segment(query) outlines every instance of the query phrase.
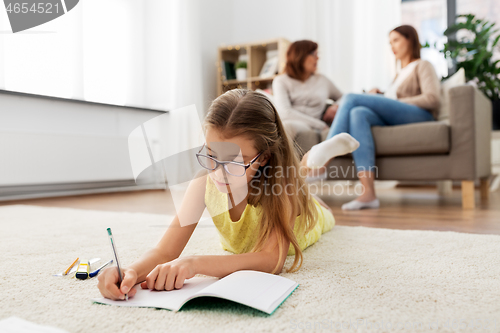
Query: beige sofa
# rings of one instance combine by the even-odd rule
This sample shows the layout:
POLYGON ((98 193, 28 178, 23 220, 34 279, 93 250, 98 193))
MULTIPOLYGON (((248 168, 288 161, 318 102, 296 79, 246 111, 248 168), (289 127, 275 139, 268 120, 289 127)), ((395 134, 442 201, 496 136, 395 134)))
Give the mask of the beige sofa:
MULTIPOLYGON (((481 200, 487 200, 489 191, 488 181, 491 171, 491 101, 476 88, 470 85, 462 85, 451 89, 448 96, 449 118, 444 120, 394 126, 372 127, 376 150, 376 171, 378 180, 419 181, 460 180, 462 185, 462 208, 475 208, 474 181, 480 179, 481 200)), ((357 179, 351 154, 332 159, 328 167, 329 180, 353 180, 357 179)), ((304 152, 325 138, 326 132, 320 133, 314 130, 297 132, 295 139, 304 152)))

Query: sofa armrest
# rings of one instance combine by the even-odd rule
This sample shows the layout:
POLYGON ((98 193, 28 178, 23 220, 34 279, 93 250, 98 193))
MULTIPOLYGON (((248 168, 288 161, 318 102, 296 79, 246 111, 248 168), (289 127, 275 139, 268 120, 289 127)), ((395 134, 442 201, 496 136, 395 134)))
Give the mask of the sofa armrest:
POLYGON ((475 87, 470 85, 463 85, 449 89, 449 100, 450 112, 449 116, 451 137, 451 146, 450 153, 451 163, 450 168, 452 179, 473 180, 480 178, 489 176, 491 173, 491 159, 492 103, 484 94, 475 87))

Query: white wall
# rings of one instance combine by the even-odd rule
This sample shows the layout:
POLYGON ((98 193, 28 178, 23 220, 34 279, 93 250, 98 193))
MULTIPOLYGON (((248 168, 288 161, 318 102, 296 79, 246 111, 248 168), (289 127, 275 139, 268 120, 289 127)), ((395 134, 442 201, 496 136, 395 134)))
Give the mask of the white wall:
POLYGON ((203 90, 202 94, 203 108, 205 112, 212 100, 217 97, 216 75, 217 51, 217 47, 222 43, 232 43, 235 27, 239 25, 239 20, 233 14, 235 5, 237 1, 231 0, 225 0, 205 1, 199 0, 200 10, 201 43, 200 47, 202 58, 201 62, 202 66, 201 79, 203 90))
POLYGON ((201 19, 203 32, 202 50, 204 79, 203 92, 205 102, 209 102, 212 96, 216 96, 215 74, 216 49, 221 44, 234 44, 268 39, 282 36, 292 42, 301 39, 310 39, 319 43, 320 58, 317 70, 326 75, 344 92, 359 92, 363 89, 368 90, 376 86, 384 90, 395 75, 395 62, 389 46, 388 35, 390 30, 400 24, 400 0, 353 0, 349 1, 337 0, 275 0, 271 1, 261 0, 206 1, 200 0, 203 15, 201 19))
MULTIPOLYGON (((133 180, 128 147, 128 136, 131 131, 143 122, 165 113, 103 104, 75 102, 71 100, 47 98, 29 94, 17 94, 1 92, 0 97, 1 110, 0 115, 0 200, 15 193, 12 187, 26 186, 35 186, 53 184, 54 188, 60 188, 62 184, 112 182, 130 185, 133 180)), ((157 185, 158 177, 150 177, 149 172, 147 178, 141 177, 140 184, 157 185)))
POLYGON ((223 44, 236 44, 280 37, 284 37, 292 41, 303 37, 304 18, 301 12, 303 0, 292 0, 286 1, 278 0, 270 1, 220 0, 207 1, 198 0, 202 14, 200 18, 201 26, 201 41, 202 63, 203 101, 205 111, 213 99, 217 97, 216 75, 217 47, 223 44))
POLYGON ((306 23, 305 6, 315 1, 293 0, 276 0, 272 1, 256 0, 250 2, 243 0, 235 0, 232 14, 235 23, 231 30, 233 36, 226 42, 231 43, 250 42, 256 40, 270 39, 276 37, 284 37, 292 41, 306 37, 306 23))

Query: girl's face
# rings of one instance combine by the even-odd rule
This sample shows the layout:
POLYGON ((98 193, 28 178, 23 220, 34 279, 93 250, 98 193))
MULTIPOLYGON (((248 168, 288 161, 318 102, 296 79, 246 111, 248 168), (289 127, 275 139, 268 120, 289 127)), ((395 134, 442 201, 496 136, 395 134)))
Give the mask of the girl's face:
POLYGON ((317 64, 318 60, 319 59, 317 50, 315 50, 305 58, 304 63, 304 68, 307 73, 314 74, 317 68, 317 64))
MULTIPOLYGON (((239 136, 227 139, 222 137, 220 132, 214 129, 208 127, 206 134, 206 154, 220 161, 232 161, 247 164, 260 153, 254 147, 254 142, 242 136, 239 136)), ((244 175, 240 177, 231 175, 221 166, 208 174, 220 192, 229 193, 236 191, 238 189, 247 191, 249 183, 255 175, 259 167, 266 164, 268 159, 261 155, 246 171, 244 175)))
POLYGON ((396 31, 391 31, 389 35, 390 43, 393 52, 397 60, 400 60, 408 55, 410 51, 410 45, 409 40, 404 37, 403 35, 396 31))

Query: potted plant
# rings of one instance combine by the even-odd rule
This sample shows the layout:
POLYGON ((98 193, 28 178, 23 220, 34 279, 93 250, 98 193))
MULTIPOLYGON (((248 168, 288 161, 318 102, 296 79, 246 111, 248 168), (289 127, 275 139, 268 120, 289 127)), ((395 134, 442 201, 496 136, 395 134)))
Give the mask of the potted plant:
POLYGON ((444 45, 443 53, 447 59, 455 61, 457 70, 463 68, 465 72, 466 80, 473 80, 477 85, 478 89, 482 91, 486 96, 492 100, 493 106, 493 130, 500 130, 500 69, 498 65, 500 60, 492 60, 493 50, 497 49, 500 50, 498 45, 500 37, 497 33, 499 29, 493 29, 494 23, 482 19, 478 19, 472 14, 458 15, 458 22, 445 30, 444 34, 448 37, 448 41, 444 45), (457 32, 461 32, 464 36, 456 38, 457 32))
POLYGON ((237 80, 246 80, 247 76, 247 62, 245 61, 238 61, 235 65, 236 72, 236 76, 237 80))

